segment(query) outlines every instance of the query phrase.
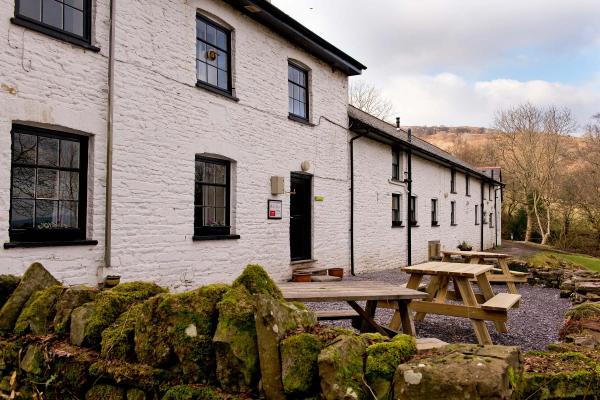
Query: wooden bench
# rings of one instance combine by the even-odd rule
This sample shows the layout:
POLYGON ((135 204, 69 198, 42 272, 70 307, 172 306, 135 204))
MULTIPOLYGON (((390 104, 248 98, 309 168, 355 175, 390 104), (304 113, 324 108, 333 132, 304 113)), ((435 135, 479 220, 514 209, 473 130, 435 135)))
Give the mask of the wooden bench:
POLYGON ((360 315, 354 310, 321 310, 315 312, 318 320, 342 320, 360 318, 360 315))
POLYGON ((481 305, 482 309, 494 311, 507 311, 511 308, 516 306, 519 302, 521 298, 521 295, 508 293, 499 293, 481 305))

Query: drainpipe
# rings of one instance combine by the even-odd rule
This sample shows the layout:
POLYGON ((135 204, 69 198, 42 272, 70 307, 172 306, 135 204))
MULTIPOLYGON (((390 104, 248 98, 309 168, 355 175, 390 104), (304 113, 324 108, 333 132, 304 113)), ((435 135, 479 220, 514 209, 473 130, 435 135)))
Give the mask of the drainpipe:
MULTIPOLYGON (((411 209, 412 183, 412 151, 410 146, 407 150, 407 169, 408 175, 407 179, 408 197, 407 208, 408 212, 407 241, 407 262, 408 266, 412 266, 412 224, 410 219, 411 209)), ((409 143, 412 143, 412 130, 409 128, 407 132, 408 138, 409 143)))
POLYGON ((480 211, 481 215, 480 222, 481 220, 480 227, 480 251, 484 251, 484 220, 485 216, 484 203, 484 189, 485 183, 482 179, 481 182, 481 200, 480 211))
POLYGON ((112 216, 112 175, 113 153, 113 127, 114 105, 114 72, 115 64, 114 60, 115 48, 115 33, 116 25, 115 21, 116 15, 116 0, 110 0, 110 25, 109 48, 108 73, 108 102, 107 125, 107 138, 105 190, 105 238, 104 261, 104 268, 111 268, 112 216))
POLYGON ((356 275, 355 270, 354 243, 354 141, 362 137, 362 134, 352 138, 350 141, 350 179, 350 245, 351 267, 351 275, 354 276, 356 275))

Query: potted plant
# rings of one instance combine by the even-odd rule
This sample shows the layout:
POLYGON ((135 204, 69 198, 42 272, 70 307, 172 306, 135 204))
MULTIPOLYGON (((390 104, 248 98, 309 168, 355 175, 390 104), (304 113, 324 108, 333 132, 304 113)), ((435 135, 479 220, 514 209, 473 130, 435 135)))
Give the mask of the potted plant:
POLYGON ((464 242, 458 244, 457 248, 462 251, 472 251, 473 248, 472 245, 465 241, 462 241, 464 242))

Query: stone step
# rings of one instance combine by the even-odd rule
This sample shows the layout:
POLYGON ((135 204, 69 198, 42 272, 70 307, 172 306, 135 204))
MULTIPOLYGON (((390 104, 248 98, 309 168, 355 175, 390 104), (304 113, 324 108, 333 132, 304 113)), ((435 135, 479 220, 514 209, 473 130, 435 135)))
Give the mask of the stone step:
POLYGON ((417 351, 420 353, 430 350, 444 347, 444 346, 448 345, 448 343, 436 338, 418 338, 416 339, 417 345, 417 351))

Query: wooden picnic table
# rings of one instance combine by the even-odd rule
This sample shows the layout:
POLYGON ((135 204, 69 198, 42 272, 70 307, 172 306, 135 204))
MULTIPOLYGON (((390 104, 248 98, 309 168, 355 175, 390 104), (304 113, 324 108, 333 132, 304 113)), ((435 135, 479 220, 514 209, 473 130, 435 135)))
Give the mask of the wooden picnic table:
POLYGON ((495 295, 489 282, 487 272, 494 268, 490 265, 441 262, 429 262, 419 265, 402 268, 410 277, 406 287, 410 289, 417 289, 425 275, 432 277, 426 289, 429 298, 423 301, 413 301, 409 307, 417 313, 415 319, 421 320, 429 313, 459 317, 469 318, 474 329, 479 344, 492 344, 490 335, 484 321, 494 321, 497 331, 506 332, 506 323, 508 316, 507 311, 519 302, 521 296, 517 294, 503 293, 495 295), (475 293, 470 282, 471 279, 475 279, 480 289, 480 294, 475 293), (447 300, 462 300, 463 304, 447 304, 447 300), (454 291, 449 291, 448 286, 451 280, 454 286, 454 291))
MULTIPOLYGON (((374 318, 377 307, 381 304, 393 306, 399 311, 403 333, 416 336, 412 315, 408 307, 412 300, 428 298, 427 294, 416 290, 385 282, 369 281, 344 281, 341 282, 282 283, 278 285, 282 292, 285 299, 289 301, 312 302, 326 303, 331 302, 347 302, 362 320, 360 328, 361 332, 375 331, 387 336, 392 336, 399 333, 377 323, 374 318), (356 302, 367 301, 364 309, 356 302)), ((332 317, 335 312, 330 312, 332 317)))
POLYGON ((459 256, 465 259, 472 264, 483 264, 485 259, 492 259, 497 260, 500 269, 494 268, 489 272, 500 272, 498 273, 488 273, 488 279, 491 282, 502 282, 506 284, 510 293, 514 294, 518 294, 516 283, 527 283, 527 273, 510 271, 507 261, 511 256, 506 254, 499 253, 470 251, 445 250, 441 252, 443 256, 442 261, 447 262, 452 262, 452 257, 459 256))

